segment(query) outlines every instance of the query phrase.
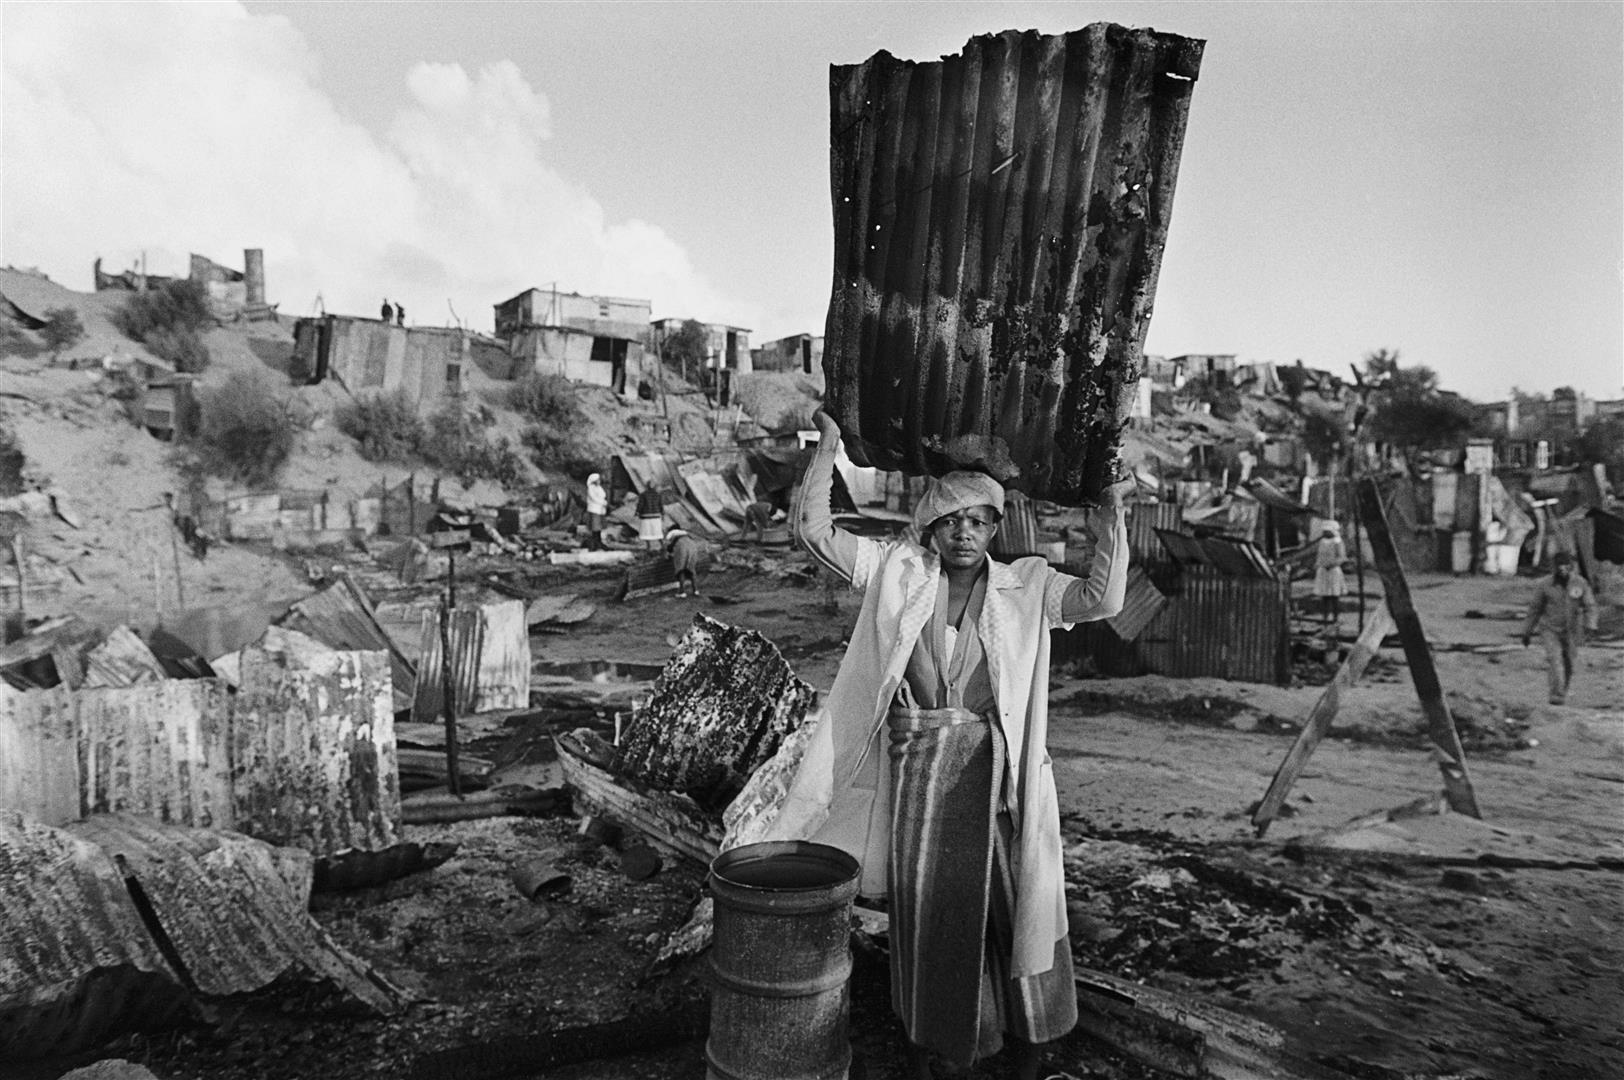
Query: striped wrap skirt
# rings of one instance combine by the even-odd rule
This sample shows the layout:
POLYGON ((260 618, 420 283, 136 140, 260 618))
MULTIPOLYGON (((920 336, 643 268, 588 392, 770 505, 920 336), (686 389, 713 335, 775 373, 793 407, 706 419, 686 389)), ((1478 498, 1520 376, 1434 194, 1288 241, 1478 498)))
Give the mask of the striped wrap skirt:
POLYGON ((888 720, 892 797, 892 829, 889 880, 892 1001, 911 1041, 959 1067, 999 1051, 1006 1033, 1030 1043, 1046 1042, 1064 1036, 1077 1022, 1077 1003, 1069 938, 1056 941, 1054 964, 1048 971, 1025 979, 1010 976, 1016 876, 1011 862, 1012 830, 1009 815, 999 809, 1006 754, 1003 736, 993 720, 961 709, 913 709, 893 707, 888 720))

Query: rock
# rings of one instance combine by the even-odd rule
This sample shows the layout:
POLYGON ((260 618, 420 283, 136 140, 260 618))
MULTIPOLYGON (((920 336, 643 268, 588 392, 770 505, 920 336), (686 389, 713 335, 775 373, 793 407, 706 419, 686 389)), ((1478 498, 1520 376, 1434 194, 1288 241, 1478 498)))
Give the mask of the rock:
POLYGON ((1444 870, 1440 882, 1443 887, 1481 895, 1485 892, 1484 886, 1481 880, 1475 873, 1459 868, 1452 867, 1444 870))
POLYGON ((1252 732, 1258 730, 1260 723, 1260 718, 1257 713, 1247 710, 1235 714, 1229 721, 1229 726, 1235 730, 1243 732, 1252 732))
POLYGON ((160 1080, 157 1076, 145 1067, 122 1059, 106 1059, 71 1071, 62 1075, 58 1080, 160 1080))

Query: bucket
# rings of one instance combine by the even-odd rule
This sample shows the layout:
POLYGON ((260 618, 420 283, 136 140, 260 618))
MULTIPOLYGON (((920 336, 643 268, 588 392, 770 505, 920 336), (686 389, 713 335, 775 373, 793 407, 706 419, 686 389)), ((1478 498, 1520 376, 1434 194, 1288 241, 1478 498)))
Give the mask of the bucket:
POLYGON ((827 845, 792 841, 748 844, 720 854, 711 864, 709 884, 715 903, 710 1033, 706 1046, 707 1080, 840 1080, 847 1076, 851 1055, 847 1032, 850 971, 850 908, 858 886, 859 865, 849 854, 827 845))

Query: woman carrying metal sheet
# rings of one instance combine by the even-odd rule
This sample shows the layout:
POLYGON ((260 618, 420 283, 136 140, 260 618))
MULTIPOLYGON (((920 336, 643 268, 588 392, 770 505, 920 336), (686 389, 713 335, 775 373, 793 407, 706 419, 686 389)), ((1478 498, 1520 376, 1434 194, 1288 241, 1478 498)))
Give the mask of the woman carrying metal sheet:
POLYGON ((1116 614, 1123 604, 1128 551, 1119 484, 1092 515, 1098 546, 1087 579, 1056 572, 1042 557, 995 563, 985 553, 1002 517, 1002 485, 984 474, 958 471, 932 481, 914 516, 921 542, 867 540, 833 527, 829 499, 840 432, 833 419, 819 412, 819 451, 808 470, 796 523, 801 544, 865 596, 850 643, 774 832, 838 846, 860 860, 863 894, 889 898, 893 1006, 907 1030, 912 1075, 929 1078, 931 1052, 958 1067, 1001 1050, 1005 1035, 1013 1036, 1021 1077, 1036 1076, 1039 1045, 1067 1034, 1078 1018, 1066 918, 1057 794, 1046 748, 1049 630, 1116 614))

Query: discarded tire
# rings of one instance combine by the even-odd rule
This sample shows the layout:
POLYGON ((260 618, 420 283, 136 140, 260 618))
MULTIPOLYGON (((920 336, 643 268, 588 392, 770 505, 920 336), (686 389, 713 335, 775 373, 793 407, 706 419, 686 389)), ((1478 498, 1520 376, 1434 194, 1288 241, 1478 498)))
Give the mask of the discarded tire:
POLYGON ((851 958, 849 945, 851 903, 857 891, 859 864, 837 848, 804 842, 774 842, 745 845, 719 855, 712 863, 709 884, 715 901, 710 1032, 706 1047, 707 1080, 839 1080, 847 1075, 852 1055, 847 1036, 851 958))

